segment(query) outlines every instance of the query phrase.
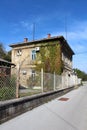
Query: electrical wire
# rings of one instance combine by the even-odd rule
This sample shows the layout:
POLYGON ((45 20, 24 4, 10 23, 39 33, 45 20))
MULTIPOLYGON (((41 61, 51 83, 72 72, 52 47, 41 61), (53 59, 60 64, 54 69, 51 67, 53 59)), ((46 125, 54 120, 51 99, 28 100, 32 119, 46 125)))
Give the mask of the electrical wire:
POLYGON ((79 52, 75 53, 75 55, 86 54, 87 52, 87 51, 83 51, 85 52, 79 52))

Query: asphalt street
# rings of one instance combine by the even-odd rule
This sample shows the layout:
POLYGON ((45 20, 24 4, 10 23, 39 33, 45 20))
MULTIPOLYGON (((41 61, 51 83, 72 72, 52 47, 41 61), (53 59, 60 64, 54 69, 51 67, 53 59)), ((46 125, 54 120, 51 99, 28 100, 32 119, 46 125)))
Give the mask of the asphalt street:
POLYGON ((87 130, 87 86, 82 86, 62 96, 55 99, 56 100, 49 101, 49 102, 42 105, 17 117, 4 123, 0 125, 0 130, 87 130))

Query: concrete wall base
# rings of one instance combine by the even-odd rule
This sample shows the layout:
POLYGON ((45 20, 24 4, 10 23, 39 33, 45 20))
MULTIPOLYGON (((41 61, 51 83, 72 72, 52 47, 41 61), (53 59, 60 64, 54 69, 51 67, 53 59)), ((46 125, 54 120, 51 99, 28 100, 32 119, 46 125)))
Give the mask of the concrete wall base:
POLYGON ((53 91, 49 92, 36 95, 32 96, 26 97, 21 98, 7 101, 0 103, 0 124, 10 119, 12 119, 12 118, 17 116, 27 111, 31 110, 36 107, 38 107, 38 106, 43 104, 51 100, 63 95, 64 94, 74 89, 74 87, 69 87, 71 88, 62 89, 64 90, 53 91))

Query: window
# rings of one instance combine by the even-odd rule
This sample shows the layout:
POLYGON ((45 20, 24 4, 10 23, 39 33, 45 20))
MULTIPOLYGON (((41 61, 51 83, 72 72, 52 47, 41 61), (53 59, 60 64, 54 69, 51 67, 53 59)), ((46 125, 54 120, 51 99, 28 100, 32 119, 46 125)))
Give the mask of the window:
POLYGON ((36 58, 36 51, 34 50, 32 50, 32 60, 35 60, 36 58))
POLYGON ((32 76, 31 74, 32 77, 33 82, 35 79, 35 70, 32 70, 32 76))
POLYGON ((26 70, 23 70, 23 75, 26 75, 27 74, 26 70))
POLYGON ((17 49, 17 56, 21 56, 22 52, 20 48, 18 51, 17 49))

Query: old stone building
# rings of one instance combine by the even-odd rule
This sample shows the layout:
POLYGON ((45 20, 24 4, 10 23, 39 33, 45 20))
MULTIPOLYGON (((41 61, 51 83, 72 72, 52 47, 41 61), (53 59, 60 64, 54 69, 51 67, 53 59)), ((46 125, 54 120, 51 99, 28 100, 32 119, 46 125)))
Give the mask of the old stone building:
MULTIPOLYGON (((48 64, 48 72, 53 71, 56 71, 55 68, 58 66, 62 68, 58 68, 58 69, 62 70, 60 71, 62 75, 66 75, 70 76, 72 73, 72 57, 74 54, 73 50, 72 50, 67 42, 64 38, 63 36, 50 37, 52 36, 49 34, 48 33, 48 37, 40 40, 28 41, 28 39, 26 38, 24 38, 24 42, 20 43, 12 44, 9 46, 12 47, 12 63, 14 63, 16 65, 15 70, 12 70, 12 73, 18 74, 19 72, 20 78, 20 84, 23 86, 27 87, 27 80, 30 76, 34 76, 35 74, 35 69, 36 65, 37 65, 41 66, 40 65, 42 61, 41 56, 39 56, 39 53, 41 53, 41 49, 43 46, 43 48, 48 48, 46 47, 51 45, 52 48, 57 45, 59 46, 59 49, 54 51, 58 52, 54 54, 58 55, 57 56, 57 58, 55 58, 55 60, 51 58, 50 57, 49 52, 45 49, 44 55, 46 55, 45 57, 49 55, 49 58, 46 59, 47 61, 45 64, 45 67, 47 63, 48 64), (55 67, 55 65, 53 70, 50 69, 52 68, 50 67, 55 63, 52 63, 52 65, 51 65, 48 62, 49 59, 49 62, 55 62, 56 66, 56 67, 55 67), (39 59, 38 61, 38 57, 40 57, 39 59), (50 65, 50 66, 49 68, 49 64, 50 65), (62 67, 61 66, 62 63, 62 67), (60 62, 61 61, 63 62, 60 62)), ((50 53, 51 55, 51 52, 50 53)))

